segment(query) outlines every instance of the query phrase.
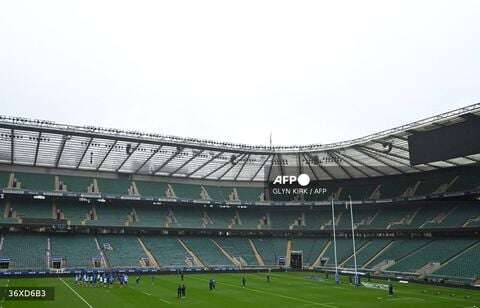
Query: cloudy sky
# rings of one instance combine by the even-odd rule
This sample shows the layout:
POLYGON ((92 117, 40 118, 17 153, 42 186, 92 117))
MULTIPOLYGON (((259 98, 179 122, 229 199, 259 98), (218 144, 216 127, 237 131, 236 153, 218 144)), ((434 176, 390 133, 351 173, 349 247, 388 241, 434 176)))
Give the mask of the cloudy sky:
POLYGON ((480 101, 480 1, 224 1, 14 1, 0 1, 0 114, 45 119, 71 124, 104 126, 245 143, 266 144, 272 131, 274 144, 328 143, 358 137, 480 101))

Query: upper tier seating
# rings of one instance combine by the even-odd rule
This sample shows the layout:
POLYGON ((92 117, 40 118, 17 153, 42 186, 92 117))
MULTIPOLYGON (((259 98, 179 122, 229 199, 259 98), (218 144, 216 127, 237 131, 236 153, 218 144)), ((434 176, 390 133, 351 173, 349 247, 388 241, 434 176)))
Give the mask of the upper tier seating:
POLYGON ((201 189, 200 185, 175 183, 170 186, 172 186, 174 191, 177 198, 190 199, 197 200, 201 200, 201 189))
POLYGON ((97 220, 87 220, 86 223, 87 225, 110 226, 125 226, 128 220, 128 215, 132 212, 131 207, 119 204, 96 204, 95 209, 97 216, 97 220))
POLYGON ((131 185, 132 185, 130 180, 122 179, 106 179, 98 178, 97 181, 99 191, 102 193, 117 195, 128 195, 129 190, 131 185))
POLYGON ((89 190, 93 184, 93 179, 91 178, 86 177, 68 176, 63 175, 59 176, 59 181, 60 181, 66 186, 66 190, 70 192, 84 193, 88 192, 92 192, 93 191, 89 190))
POLYGON ((157 182, 137 181, 139 180, 135 181, 135 182, 140 195, 144 196, 145 197, 149 197, 166 198, 167 184, 162 182, 157 182))
POLYGON ((90 204, 76 203, 57 203, 56 206, 63 214, 63 218, 70 221, 70 225, 81 225, 83 220, 84 222, 88 217, 89 212, 92 210, 92 206, 90 204))
POLYGON ((33 173, 26 173, 14 172, 14 178, 21 184, 17 184, 17 188, 34 190, 43 191, 54 191, 54 176, 49 174, 33 173))
MULTIPOLYGON (((480 168, 468 167, 459 167, 421 173, 378 177, 366 179, 327 181, 321 182, 321 186, 327 188, 327 193, 321 196, 319 200, 328 200, 333 196, 338 200, 347 200, 349 195, 355 200, 402 198, 416 196, 429 196, 436 193, 469 191, 480 188, 480 168)), ((172 182, 162 182, 122 178, 114 179, 107 179, 99 174, 96 178, 99 192, 114 195, 126 195, 134 181, 140 196, 161 198, 208 199, 220 201, 229 200, 234 201, 238 199, 242 201, 261 201, 264 187, 240 186, 236 187, 228 186, 220 186, 208 183, 180 183, 176 180, 172 182)), ((22 172, 13 172, 20 188, 44 191, 53 191, 55 187, 55 175, 49 174, 22 172)), ((91 177, 58 175, 60 182, 67 186, 67 191, 74 192, 90 192, 93 181, 91 177)), ((0 171, 0 186, 4 187, 8 186, 11 172, 0 171)), ((306 201, 315 201, 307 196, 306 201)))
POLYGON ((239 197, 239 199, 243 201, 261 201, 260 197, 262 193, 262 189, 260 188, 246 187, 236 187, 239 197))
POLYGON ((11 207, 16 213, 17 217, 26 218, 41 218, 52 219, 53 217, 52 204, 43 200, 39 201, 35 200, 27 201, 18 202, 20 201, 11 202, 11 207))
POLYGON ((470 219, 480 217, 480 204, 476 204, 474 205, 465 206, 461 205, 457 206, 450 211, 448 215, 441 223, 433 225, 428 223, 426 226, 431 227, 444 227, 442 228, 449 227, 462 226, 470 219))
POLYGON ((8 187, 10 176, 10 172, 0 171, 0 188, 4 188, 8 187))
POLYGON ((168 210, 157 206, 145 205, 138 205, 133 207, 136 214, 136 220, 133 224, 133 226, 152 227, 165 227, 166 219, 167 213, 168 215, 168 210))
POLYGON ((232 209, 212 209, 208 211, 204 211, 205 215, 206 215, 205 218, 208 223, 206 226, 209 228, 219 228, 226 229, 233 225, 232 224, 235 215, 235 211, 232 209))

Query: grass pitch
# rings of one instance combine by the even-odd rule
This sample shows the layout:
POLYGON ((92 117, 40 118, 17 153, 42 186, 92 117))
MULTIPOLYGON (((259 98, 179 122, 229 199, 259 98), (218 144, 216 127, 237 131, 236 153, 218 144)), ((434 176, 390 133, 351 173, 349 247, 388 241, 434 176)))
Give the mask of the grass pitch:
POLYGON ((337 286, 332 279, 325 280, 323 274, 309 273, 272 273, 270 284, 266 279, 266 274, 258 274, 246 274, 247 284, 245 288, 241 286, 241 274, 197 274, 185 275, 186 297, 180 300, 176 298, 177 286, 181 281, 178 275, 142 276, 140 283, 136 285, 135 276, 131 275, 128 287, 121 287, 117 284, 111 287, 77 286, 72 278, 4 279, 0 280, 0 286, 21 286, 25 287, 50 286, 55 288, 55 299, 51 301, 1 301, 0 307, 60 307, 64 308, 135 307, 166 307, 175 306, 198 307, 225 307, 229 308, 242 307, 317 307, 331 308, 352 307, 358 308, 391 307, 480 307, 480 292, 475 290, 458 289, 428 285, 394 283, 395 295, 390 296, 383 290, 352 286, 345 282, 337 286), (217 280, 217 287, 215 291, 208 291, 208 282, 211 277, 217 280))

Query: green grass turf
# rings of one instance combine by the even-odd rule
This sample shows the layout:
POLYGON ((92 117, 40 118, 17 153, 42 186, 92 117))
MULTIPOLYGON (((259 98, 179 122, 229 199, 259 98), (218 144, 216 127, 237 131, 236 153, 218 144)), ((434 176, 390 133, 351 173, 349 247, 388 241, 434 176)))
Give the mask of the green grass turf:
POLYGON ((332 279, 324 280, 322 274, 308 273, 273 273, 271 282, 267 284, 265 274, 246 274, 247 285, 244 289, 241 285, 241 274, 197 274, 185 275, 185 282, 187 289, 187 297, 181 300, 176 299, 176 289, 181 280, 178 275, 170 275, 150 276, 143 276, 139 285, 135 285, 135 276, 130 276, 129 287, 121 287, 117 284, 110 288, 77 286, 72 278, 5 279, 0 279, 0 286, 55 286, 55 301, 1 301, 0 307, 65 307, 70 308, 83 307, 87 308, 94 307, 166 307, 170 306, 211 307, 323 307, 327 308, 344 307, 416 307, 480 307, 480 292, 475 290, 460 289, 418 284, 402 284, 394 283, 395 296, 388 296, 386 291, 352 286, 345 282, 337 286, 332 279), (208 281, 211 277, 217 280, 217 291, 208 291, 208 281), (307 276, 318 276, 319 280, 310 278, 307 276), (67 287, 66 282, 74 291, 67 287))

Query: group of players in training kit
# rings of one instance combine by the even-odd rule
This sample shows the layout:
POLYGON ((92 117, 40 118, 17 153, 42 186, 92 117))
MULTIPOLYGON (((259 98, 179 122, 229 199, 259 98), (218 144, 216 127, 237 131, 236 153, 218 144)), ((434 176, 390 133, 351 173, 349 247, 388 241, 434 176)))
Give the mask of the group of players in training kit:
MULTIPOLYGON (((121 287, 128 286, 129 277, 127 273, 114 272, 96 273, 83 272, 75 275, 75 282, 77 285, 98 287, 96 286, 102 286, 106 287, 114 285, 117 280, 121 287)), ((184 282, 184 272, 179 272, 182 283, 177 286, 177 298, 181 299, 186 297, 186 286, 184 282)), ((216 290, 216 280, 211 278, 209 281, 209 290, 212 291, 216 290)), ((241 287, 246 287, 247 283, 246 275, 242 275, 241 282, 241 287)), ((357 275, 353 280, 350 276, 350 283, 355 283, 355 285, 359 285, 359 280, 357 275)), ((393 295, 393 286, 390 282, 388 285, 388 291, 389 295, 393 295)), ((271 275, 269 270, 266 276, 266 280, 269 284, 271 281, 271 275)), ((340 284, 340 276, 336 272, 335 277, 336 284, 340 284)), ((137 286, 140 284, 141 276, 138 274, 135 280, 137 286)), ((154 275, 151 275, 151 283, 154 284, 154 275)), ((326 279, 330 276, 326 272, 326 279)))

